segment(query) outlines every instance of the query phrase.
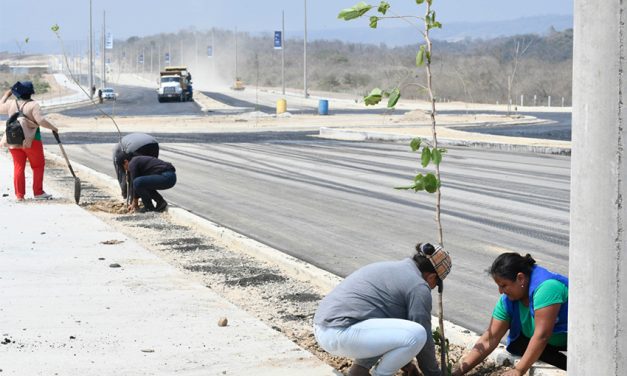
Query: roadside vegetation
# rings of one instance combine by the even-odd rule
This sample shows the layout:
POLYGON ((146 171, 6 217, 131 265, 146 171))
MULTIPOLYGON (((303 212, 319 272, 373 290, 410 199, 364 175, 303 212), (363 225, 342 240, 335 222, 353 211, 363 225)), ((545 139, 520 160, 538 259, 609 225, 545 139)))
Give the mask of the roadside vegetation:
POLYGON ((35 92, 38 94, 44 94, 48 92, 51 88, 50 84, 48 83, 43 74, 39 73, 32 74, 28 73, 15 73, 11 72, 10 67, 5 64, 0 64, 0 92, 3 92, 7 90, 16 82, 21 80, 25 80, 32 81, 34 86, 35 92))
MULTIPOLYGON (((513 105, 520 105, 521 94, 525 105, 548 105, 549 95, 554 106, 571 105, 573 31, 569 29, 564 31, 548 30, 545 35, 522 35, 485 40, 464 40, 453 42, 437 40, 437 30, 433 36, 433 49, 432 72, 439 79, 433 84, 437 101, 457 101, 506 104, 511 97, 513 105)), ((197 78, 209 74, 216 78, 222 78, 224 84, 232 84, 235 79, 235 40, 237 39, 237 75, 249 86, 253 85, 281 87, 281 51, 272 49, 272 35, 254 35, 247 33, 235 33, 229 30, 214 29, 209 31, 186 30, 176 33, 162 34, 145 37, 132 37, 116 43, 112 60, 119 64, 112 69, 124 72, 135 72, 156 77, 160 65, 164 66, 163 56, 168 52, 171 58, 170 65, 188 65, 197 78), (144 65, 138 64, 138 56, 144 55, 144 65), (207 56, 207 46, 212 46, 212 57, 207 56)), ((308 42, 308 89, 315 90, 348 93, 360 97, 367 95, 373 86, 392 87, 400 82, 425 81, 424 71, 415 67, 417 44, 399 47, 341 42, 337 40, 316 40, 308 42)), ((292 91, 303 89, 303 40, 289 37, 285 43, 285 86, 292 91)), ((408 93, 404 97, 408 99, 417 98, 428 100, 427 93, 408 93)))

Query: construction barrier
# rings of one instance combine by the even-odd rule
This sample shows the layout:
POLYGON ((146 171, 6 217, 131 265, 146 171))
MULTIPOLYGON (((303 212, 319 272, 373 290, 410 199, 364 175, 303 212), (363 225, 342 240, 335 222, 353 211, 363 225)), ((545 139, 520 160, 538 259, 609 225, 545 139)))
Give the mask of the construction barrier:
POLYGON ((287 104, 286 99, 279 99, 278 101, 277 99, 276 110, 276 115, 281 114, 287 111, 287 104))

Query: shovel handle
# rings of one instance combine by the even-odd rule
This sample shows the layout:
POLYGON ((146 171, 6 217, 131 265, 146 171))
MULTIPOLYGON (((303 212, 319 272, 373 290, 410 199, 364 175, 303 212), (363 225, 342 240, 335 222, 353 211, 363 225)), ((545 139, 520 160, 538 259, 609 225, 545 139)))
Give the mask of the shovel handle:
POLYGON ((57 131, 54 131, 52 132, 56 140, 60 145, 61 143, 61 142, 57 131))

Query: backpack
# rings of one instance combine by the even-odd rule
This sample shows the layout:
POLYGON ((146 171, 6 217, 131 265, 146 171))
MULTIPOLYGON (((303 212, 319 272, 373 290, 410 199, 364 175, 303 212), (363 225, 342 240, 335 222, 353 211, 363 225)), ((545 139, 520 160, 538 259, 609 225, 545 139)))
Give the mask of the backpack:
POLYGON ((6 136, 7 144, 12 145, 22 145, 25 139, 24 131, 21 124, 19 120, 20 117, 24 117, 23 110, 24 106, 27 102, 24 103, 21 109, 16 99, 16 103, 18 110, 9 117, 6 122, 6 127, 5 132, 6 136))

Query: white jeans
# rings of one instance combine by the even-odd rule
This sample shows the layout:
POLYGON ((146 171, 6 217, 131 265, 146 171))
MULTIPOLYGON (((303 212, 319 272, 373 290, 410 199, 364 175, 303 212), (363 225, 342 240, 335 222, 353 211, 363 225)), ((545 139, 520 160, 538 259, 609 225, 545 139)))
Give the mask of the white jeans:
POLYGON ((391 376, 408 363, 418 354, 426 342, 427 334, 424 328, 419 324, 412 321, 399 319, 369 319, 345 328, 324 327, 314 324, 314 331, 317 342, 323 349, 331 354, 356 359, 381 358, 379 363, 373 371, 372 376, 391 376))

